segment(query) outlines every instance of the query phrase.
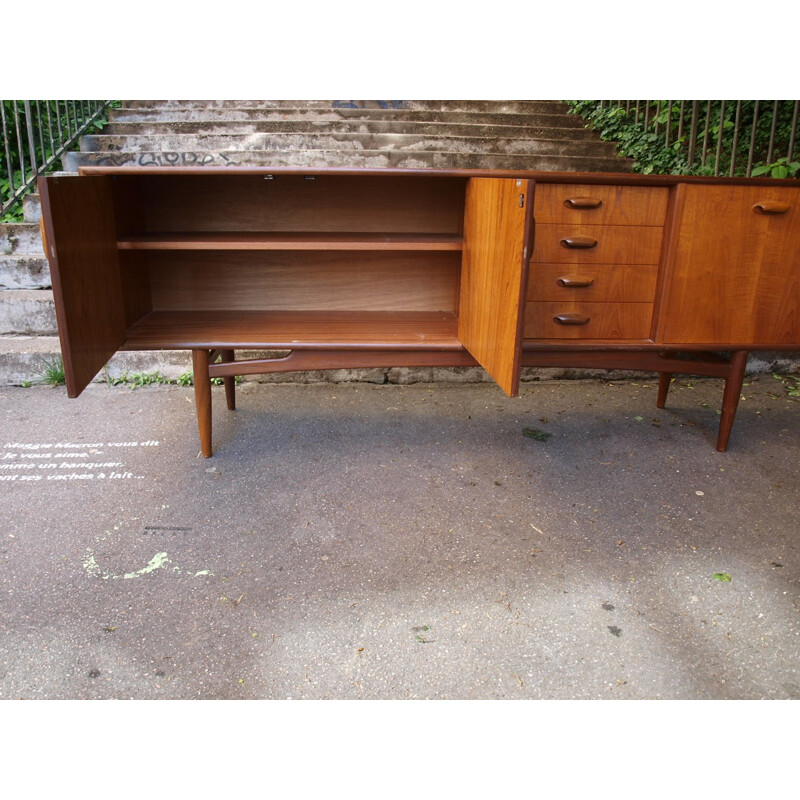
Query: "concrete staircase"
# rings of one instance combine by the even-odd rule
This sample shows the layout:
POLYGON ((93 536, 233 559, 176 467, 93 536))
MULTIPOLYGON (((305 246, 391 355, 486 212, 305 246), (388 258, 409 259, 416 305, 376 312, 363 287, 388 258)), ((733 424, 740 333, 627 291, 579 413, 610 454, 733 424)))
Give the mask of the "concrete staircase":
MULTIPOLYGON (((615 156, 613 143, 601 142, 595 133, 584 129, 582 120, 567 113, 566 105, 557 102, 511 101, 127 101, 111 112, 110 123, 101 134, 82 137, 80 151, 67 154, 62 161, 64 173, 74 173, 82 165, 134 166, 247 165, 282 166, 352 166, 378 168, 472 168, 628 172, 631 163, 615 156)), ((26 198, 24 223, 0 226, 0 386, 35 381, 44 361, 59 354, 49 270, 39 235, 39 198, 35 195, 26 198)), ((190 368, 186 353, 119 353, 109 365, 109 374, 158 371, 173 379, 190 368)))

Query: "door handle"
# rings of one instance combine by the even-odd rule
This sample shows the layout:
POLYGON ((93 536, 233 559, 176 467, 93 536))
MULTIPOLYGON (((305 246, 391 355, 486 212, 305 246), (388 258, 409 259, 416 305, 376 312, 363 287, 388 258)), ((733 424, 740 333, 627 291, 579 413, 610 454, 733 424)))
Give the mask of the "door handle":
POLYGON ((586 288, 593 285, 594 281, 593 279, 583 278, 573 278, 564 276, 558 279, 557 280, 558 285, 565 288, 586 288))
POLYGON ((753 209, 756 213, 767 214, 782 214, 787 212, 791 206, 787 203, 775 201, 763 201, 754 205, 753 209))
POLYGON ((563 247, 571 249, 590 249, 596 247, 598 243, 597 240, 586 237, 576 236, 578 237, 568 237, 561 239, 560 243, 563 247))
POLYGON ((590 317, 573 313, 566 313, 564 314, 560 314, 553 317, 553 321, 561 325, 585 325, 590 321, 590 317))
POLYGON ((564 201, 564 206, 574 209, 588 209, 597 208, 602 205, 602 200, 590 197, 575 197, 573 198, 569 198, 564 201))

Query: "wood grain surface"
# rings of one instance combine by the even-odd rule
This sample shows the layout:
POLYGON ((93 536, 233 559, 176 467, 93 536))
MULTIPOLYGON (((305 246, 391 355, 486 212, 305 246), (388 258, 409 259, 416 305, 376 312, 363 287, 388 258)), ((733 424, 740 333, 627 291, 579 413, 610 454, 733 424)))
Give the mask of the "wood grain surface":
POLYGON ((462 239, 460 235, 413 233, 400 233, 394 234, 355 232, 347 234, 303 232, 292 233, 220 232, 216 233, 166 233, 131 236, 118 242, 120 250, 282 250, 369 251, 462 251, 462 239))
POLYGON ((39 182, 55 305, 68 394, 71 398, 78 396, 124 342, 126 322, 117 249, 111 177, 64 177, 42 178, 39 182))
POLYGON ((665 188, 615 185, 573 185, 557 183, 536 183, 534 214, 537 225, 557 223, 649 226, 660 226, 664 224, 669 190, 665 188), (568 202, 571 198, 579 201, 584 198, 600 201, 600 205, 593 208, 572 208, 568 202))
POLYGON ((529 182, 503 179, 476 178, 469 181, 466 200, 458 336, 467 349, 509 396, 516 396, 518 389, 522 327, 522 309, 527 278, 527 261, 525 249, 529 244, 531 214, 528 202, 529 182))
POLYGON ((593 264, 585 265, 542 264, 531 265, 527 295, 528 301, 559 301, 568 300, 618 302, 654 302, 658 269, 656 265, 593 264), (570 283, 591 282, 589 286, 569 286, 570 283), (559 280, 568 285, 560 285, 559 280))
POLYGON ((680 191, 679 216, 671 256, 668 260, 660 339, 667 343, 747 344, 776 347, 800 345, 800 191, 779 187, 723 186, 681 186, 680 191), (758 213, 753 207, 763 201, 780 201, 790 206, 787 212, 775 215, 758 213))
POLYGON ((649 303, 585 303, 577 301, 562 301, 560 302, 530 302, 526 305, 525 328, 525 337, 532 339, 570 339, 645 340, 649 338, 653 306, 649 303), (554 321, 555 316, 563 314, 573 314, 588 318, 586 325, 563 325, 554 321))
POLYGON ((157 251, 147 254, 153 308, 159 310, 267 310, 442 311, 455 312, 457 308, 460 266, 460 255, 456 253, 355 252, 326 251, 294 252, 157 251))
POLYGON ((437 312, 379 312, 225 311, 154 311, 129 328, 125 349, 191 349, 195 348, 334 349, 364 348, 371 349, 397 349, 460 350, 461 345, 457 337, 457 319, 455 313, 437 312))
POLYGON ((532 259, 536 263, 587 264, 658 264, 661 250, 662 228, 653 226, 612 226, 574 223, 566 224, 542 224, 536 223, 536 241, 532 259), (560 241, 576 237, 587 238, 597 241, 597 246, 588 249, 565 247, 560 241))

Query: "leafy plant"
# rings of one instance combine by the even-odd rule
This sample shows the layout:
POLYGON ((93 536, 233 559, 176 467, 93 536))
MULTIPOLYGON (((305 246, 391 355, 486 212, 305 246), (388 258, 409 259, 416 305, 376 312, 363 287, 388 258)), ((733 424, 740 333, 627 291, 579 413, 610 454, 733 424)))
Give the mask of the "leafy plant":
POLYGON ((722 101, 699 101, 695 110, 696 145, 693 160, 689 159, 689 134, 692 112, 691 101, 687 101, 681 127, 681 101, 673 101, 671 106, 663 101, 650 101, 640 106, 638 122, 632 109, 630 114, 624 105, 600 105, 600 101, 568 101, 571 112, 580 116, 607 141, 615 141, 620 155, 633 159, 632 171, 647 174, 714 175, 718 142, 721 138, 719 174, 729 174, 734 155, 734 176, 745 176, 753 144, 753 176, 768 175, 775 178, 792 177, 800 171, 800 164, 785 157, 771 161, 771 153, 787 152, 792 130, 794 101, 779 101, 777 105, 774 141, 771 148, 774 104, 759 106, 754 135, 752 137, 752 121, 756 114, 755 101, 742 101, 739 111, 740 127, 737 137, 734 122, 726 116, 734 113, 732 103, 726 100, 725 119, 722 114, 722 101), (649 124, 644 126, 644 111, 648 112, 649 124), (654 120, 659 125, 659 135, 654 132, 654 120), (669 145, 665 144, 667 128, 670 132, 669 145))
POLYGON ((40 385, 59 386, 65 384, 65 374, 62 356, 58 355, 48 359, 41 358, 42 365, 34 382, 40 385))
POLYGON ((168 384, 173 382, 170 379, 164 376, 158 371, 150 373, 131 373, 127 370, 117 377, 106 376, 106 382, 110 385, 128 385, 132 390, 139 387, 157 384, 168 384))
POLYGON ((752 176, 756 177, 768 174, 773 178, 780 178, 795 177, 800 170, 800 162, 794 161, 788 162, 786 157, 783 157, 770 164, 762 165, 752 170, 752 176))
POLYGON ((787 395, 793 397, 800 397, 800 376, 790 375, 785 375, 773 374, 773 378, 786 386, 787 395))
MULTIPOLYGON (((2 104, 10 133, 4 142, 0 167, 0 197, 4 203, 11 195, 11 177, 16 190, 32 177, 32 164, 34 160, 39 165, 46 164, 69 138, 67 131, 75 131, 85 119, 83 106, 77 109, 78 119, 70 106, 72 101, 31 101, 32 112, 30 121, 25 118, 22 101, 4 100, 2 104), (20 136, 18 137, 15 121, 20 116, 20 136), (30 139, 35 149, 30 153, 30 139), (59 139, 58 130, 62 130, 63 138, 59 139), (55 141, 51 143, 51 131, 55 141)), ((23 220, 23 213, 20 201, 0 215, 0 223, 15 223, 23 220)), ((99 133, 108 123, 107 113, 93 122, 81 135, 99 133)), ((119 107, 122 101, 112 101, 109 107, 119 107)), ((78 145, 77 140, 71 145, 74 150, 78 145)), ((34 191, 32 186, 27 192, 34 191)))

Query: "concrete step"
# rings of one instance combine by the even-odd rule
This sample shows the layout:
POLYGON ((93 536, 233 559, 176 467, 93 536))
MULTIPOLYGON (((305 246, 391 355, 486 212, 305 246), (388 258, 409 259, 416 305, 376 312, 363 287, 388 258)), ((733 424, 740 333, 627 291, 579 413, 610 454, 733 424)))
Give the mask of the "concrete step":
POLYGON ((588 128, 555 124, 564 122, 558 117, 552 126, 499 124, 481 124, 419 120, 406 121, 390 119, 351 119, 315 120, 306 118, 267 120, 256 119, 232 120, 222 118, 205 120, 183 121, 172 119, 161 121, 122 121, 109 124, 101 134, 105 136, 155 136, 179 134, 208 135, 239 135, 275 133, 288 134, 407 134, 436 137, 529 138, 592 140, 600 141, 596 133, 588 128))
POLYGON ((467 111, 437 112, 417 110, 377 111, 358 109, 320 109, 298 108, 286 109, 252 108, 224 109, 212 108, 190 108, 114 109, 109 117, 111 125, 126 122, 152 123, 157 122, 177 123, 182 122, 207 122, 218 121, 239 122, 248 121, 275 122, 306 121, 324 123, 343 121, 370 123, 428 123, 476 125, 503 125, 519 127, 564 127, 580 129, 585 128, 585 123, 581 118, 563 111, 522 114, 497 111, 471 112, 467 111))
POLYGON ((207 108, 228 109, 253 108, 258 109, 287 109, 300 108, 316 110, 323 110, 332 108, 376 111, 415 110, 447 112, 456 111, 522 113, 558 113, 567 109, 566 105, 560 101, 502 100, 398 100, 392 101, 368 100, 364 101, 342 100, 129 100, 122 102, 122 109, 203 109, 207 108))
POLYGON ((126 136, 92 135, 81 137, 82 152, 136 152, 159 149, 167 152, 217 151, 239 150, 250 151, 316 150, 367 151, 444 151, 452 153, 544 155, 613 156, 616 151, 615 143, 590 140, 522 138, 432 137, 411 134, 374 134, 346 133, 333 135, 326 133, 299 134, 291 133, 257 133, 246 135, 215 135, 171 134, 157 136, 126 136))
POLYGON ((38 193, 31 193, 23 198, 23 218, 25 223, 32 223, 39 224, 41 217, 41 201, 38 193))
MULTIPOLYGON (((266 383, 366 382, 404 384, 446 382, 475 383, 492 382, 487 373, 479 367, 464 368, 404 368, 315 371, 300 373, 281 373, 247 376, 245 380, 266 383)), ((0 336, 0 386, 17 386, 40 381, 46 363, 61 356, 58 336, 0 336)), ((97 383, 127 375, 160 373, 164 378, 174 381, 191 370, 190 352, 183 350, 118 352, 93 380, 97 383)), ((652 373, 637 373, 615 370, 560 368, 522 368, 521 382, 568 379, 641 377, 652 379, 652 373)), ((750 355, 747 374, 799 374, 800 359, 781 353, 760 353, 750 355)), ((268 357, 275 354, 268 351, 237 351, 237 359, 268 357)))
POLYGON ((0 335, 16 334, 21 335, 55 335, 57 330, 52 290, 43 290, 16 289, 0 291, 0 335))
MULTIPOLYGON (((35 384, 41 381, 45 365, 61 356, 60 343, 57 336, 0 336, 0 386, 35 384)), ((121 352, 114 355, 106 367, 95 377, 94 382, 103 382, 110 378, 118 378, 124 374, 151 374, 158 371, 164 378, 174 380, 191 370, 191 356, 186 350, 174 351, 140 352, 121 352)))
POLYGON ((44 255, 37 256, 26 254, 18 255, 0 255, 0 289, 14 290, 19 289, 39 289, 50 288, 51 284, 49 264, 44 255))
POLYGON ((41 241, 39 225, 32 223, 13 223, 9 224, 0 224, 0 257, 7 255, 17 255, 40 256, 44 255, 41 241))
POLYGON ((428 169, 494 169, 548 171, 630 172, 632 161, 612 156, 589 156, 509 154, 457 153, 439 151, 365 150, 328 150, 244 151, 238 150, 218 151, 170 152, 158 150, 141 152, 67 153, 62 160, 66 170, 75 171, 81 166, 140 166, 144 167, 173 166, 193 167, 204 166, 254 166, 261 167, 278 166, 314 168, 336 167, 428 169))

